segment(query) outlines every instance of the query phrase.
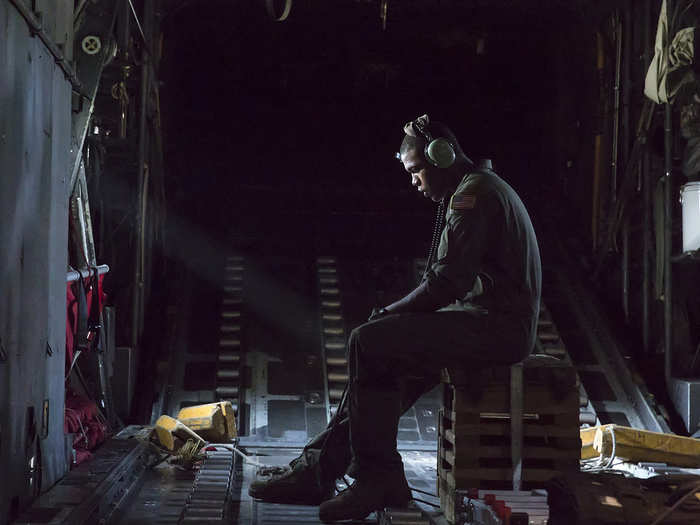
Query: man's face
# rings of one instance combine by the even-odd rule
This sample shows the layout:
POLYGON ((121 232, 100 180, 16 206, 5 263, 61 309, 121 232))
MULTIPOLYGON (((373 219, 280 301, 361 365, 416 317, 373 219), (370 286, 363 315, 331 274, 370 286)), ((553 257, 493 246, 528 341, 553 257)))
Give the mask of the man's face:
POLYGON ((422 154, 412 148, 400 157, 405 169, 411 176, 411 182, 413 186, 427 198, 430 198, 436 202, 440 201, 445 195, 447 191, 445 176, 439 169, 432 166, 423 158, 422 154))

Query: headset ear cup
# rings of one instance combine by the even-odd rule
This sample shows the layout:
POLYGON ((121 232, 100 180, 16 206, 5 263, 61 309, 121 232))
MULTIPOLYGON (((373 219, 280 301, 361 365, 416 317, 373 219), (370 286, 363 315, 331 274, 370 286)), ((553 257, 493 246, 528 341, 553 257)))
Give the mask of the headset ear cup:
POLYGON ((425 155, 428 161, 438 168, 448 168, 453 165, 456 159, 455 151, 450 142, 443 138, 438 138, 426 144, 425 155))

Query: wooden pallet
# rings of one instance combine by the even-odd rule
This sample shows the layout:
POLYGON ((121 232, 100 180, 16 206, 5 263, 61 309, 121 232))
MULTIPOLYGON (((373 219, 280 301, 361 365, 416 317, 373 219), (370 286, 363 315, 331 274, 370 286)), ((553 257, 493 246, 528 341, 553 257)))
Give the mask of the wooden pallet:
MULTIPOLYGON (((511 439, 509 367, 497 367, 486 373, 478 390, 471 385, 468 377, 459 377, 459 372, 447 371, 443 374, 443 404, 439 419, 438 458, 438 490, 450 486, 450 491, 473 488, 494 489, 512 489, 511 439), (462 386, 454 385, 451 381, 462 381, 462 386)), ((522 471, 523 488, 541 488, 545 482, 561 472, 578 469, 581 450, 579 427, 579 396, 575 371, 568 364, 549 358, 530 358, 524 363, 522 471)))
MULTIPOLYGON (((455 488, 502 488, 512 482, 512 471, 510 433, 510 421, 494 421, 479 414, 453 413, 446 415, 443 411, 440 415, 438 473, 439 477, 455 488)), ((525 420, 523 425, 522 474, 523 483, 533 488, 538 486, 560 472, 578 469, 581 450, 577 414, 556 414, 535 420, 525 420)))

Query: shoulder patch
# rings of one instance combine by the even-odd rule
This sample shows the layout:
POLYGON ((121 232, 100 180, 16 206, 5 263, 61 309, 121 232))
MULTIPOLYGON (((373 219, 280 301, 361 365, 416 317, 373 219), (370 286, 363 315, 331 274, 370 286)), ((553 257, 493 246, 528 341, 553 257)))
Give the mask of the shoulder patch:
POLYGON ((476 195, 469 193, 454 194, 451 200, 450 207, 453 210, 458 210, 473 209, 476 204, 476 195))

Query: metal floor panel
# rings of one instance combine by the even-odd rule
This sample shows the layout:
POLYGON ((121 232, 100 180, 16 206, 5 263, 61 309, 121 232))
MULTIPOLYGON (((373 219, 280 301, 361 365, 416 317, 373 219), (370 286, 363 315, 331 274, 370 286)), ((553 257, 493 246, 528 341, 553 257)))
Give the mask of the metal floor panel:
MULTIPOLYGON (((325 406, 317 402, 317 398, 310 398, 309 392, 282 394, 269 392, 275 385, 271 382, 270 365, 284 364, 275 357, 257 352, 250 352, 247 356, 247 365, 252 370, 251 385, 246 391, 246 398, 249 402, 249 423, 250 433, 241 440, 247 446, 279 446, 300 448, 326 427, 326 415, 325 406)), ((418 450, 435 451, 437 444, 437 415, 440 404, 439 386, 425 395, 401 417, 399 424, 398 445, 399 450, 418 450)), ((284 382, 292 380, 302 383, 304 371, 300 371, 294 366, 285 366, 289 376, 284 382)))
MULTIPOLYGON (((316 525, 320 523, 318 519, 318 507, 312 506, 275 504, 254 500, 248 496, 248 486, 256 479, 257 467, 246 462, 237 472, 238 483, 237 494, 231 496, 233 506, 239 509, 236 524, 247 525, 310 524, 316 525)), ((406 476, 410 486, 436 495, 436 452, 410 451, 401 452, 406 476)), ((294 458, 300 454, 301 449, 277 449, 261 447, 247 449, 248 454, 261 464, 268 466, 285 466, 294 458)), ((416 492, 413 496, 437 505, 440 501, 435 497, 416 492)), ((436 512, 434 507, 420 502, 416 505, 428 512, 436 512)), ((367 523, 376 521, 376 515, 372 514, 364 520, 356 523, 367 523)), ((346 487, 340 481, 337 486, 341 490, 346 487)))
POLYGON ((120 521, 120 525, 177 524, 179 520, 186 501, 191 491, 194 478, 194 472, 177 469, 167 464, 162 464, 157 467, 146 472, 141 490, 120 521))
POLYGON ((262 352, 249 352, 246 356, 247 367, 251 370, 250 384, 246 391, 245 396, 248 401, 248 433, 243 440, 247 443, 255 442, 272 446, 301 447, 326 426, 326 410, 322 401, 320 383, 320 358, 316 359, 309 368, 303 366, 306 362, 305 355, 291 354, 282 358, 262 352), (284 380, 277 383, 271 383, 270 378, 276 378, 270 371, 280 366, 287 372, 284 380), (299 386, 299 390, 287 389, 285 394, 279 383, 295 384, 299 386), (318 375, 318 389, 309 389, 305 386, 315 379, 318 375))
POLYGON ((272 445, 301 446, 326 426, 326 407, 324 402, 322 360, 316 315, 315 280, 313 261, 298 257, 248 257, 246 278, 244 284, 244 310, 246 314, 245 351, 244 362, 248 373, 244 393, 246 402, 244 427, 247 439, 272 445))
POLYGON ((93 453, 92 458, 67 473, 65 477, 38 498, 27 511, 14 522, 18 524, 57 523, 97 523, 99 518, 104 517, 108 520, 115 518, 114 512, 138 491, 141 478, 146 470, 146 465, 153 461, 154 456, 145 444, 135 439, 114 437, 103 444, 93 453))

